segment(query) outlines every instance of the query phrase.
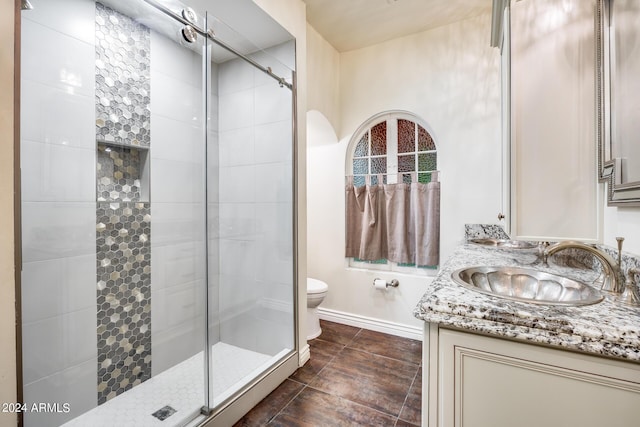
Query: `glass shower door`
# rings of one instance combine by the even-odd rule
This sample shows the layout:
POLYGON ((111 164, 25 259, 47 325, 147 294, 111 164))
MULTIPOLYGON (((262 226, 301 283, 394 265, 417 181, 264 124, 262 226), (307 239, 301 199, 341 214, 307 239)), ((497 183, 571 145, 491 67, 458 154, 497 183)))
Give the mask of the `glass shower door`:
POLYGON ((208 135, 209 169, 207 177, 209 222, 209 338, 211 345, 211 384, 212 406, 216 407, 259 378, 273 366, 295 350, 294 272, 293 121, 293 69, 295 65, 295 45, 293 40, 281 41, 266 49, 260 49, 210 14, 207 14, 207 22, 215 37, 234 47, 234 53, 212 42, 211 83, 209 94, 211 104, 208 135))
POLYGON ((166 425, 180 425, 200 415, 202 407, 209 407, 206 319, 207 283, 205 112, 204 105, 206 38, 145 1, 31 0, 34 9, 22 12, 21 136, 22 178, 22 330, 24 399, 27 406, 45 410, 24 412, 24 426, 76 426, 153 425, 163 419, 166 425))

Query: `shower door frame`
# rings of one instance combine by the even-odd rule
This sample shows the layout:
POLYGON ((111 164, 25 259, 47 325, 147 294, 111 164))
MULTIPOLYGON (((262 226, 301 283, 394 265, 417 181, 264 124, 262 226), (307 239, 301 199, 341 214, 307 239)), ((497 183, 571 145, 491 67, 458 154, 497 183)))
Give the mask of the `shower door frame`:
MULTIPOLYGON (((15 240, 14 247, 15 321, 15 333, 16 341, 15 345, 16 377, 16 402, 24 404, 22 333, 22 255, 22 225, 21 166, 21 134, 20 130, 21 118, 21 0, 14 0, 14 115, 13 119, 14 133, 13 147, 14 155, 14 233, 15 240)), ((20 411, 17 415, 17 427, 24 427, 24 413, 20 411)))

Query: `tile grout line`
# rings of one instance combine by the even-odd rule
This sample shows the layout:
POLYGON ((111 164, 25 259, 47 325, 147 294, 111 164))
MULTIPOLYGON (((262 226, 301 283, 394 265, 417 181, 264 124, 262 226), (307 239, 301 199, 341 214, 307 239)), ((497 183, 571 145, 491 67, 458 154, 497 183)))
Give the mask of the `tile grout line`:
POLYGON ((363 328, 360 328, 359 330, 353 337, 345 346, 345 348, 350 346, 362 332, 363 330, 363 328))
MULTIPOLYGON (((294 400, 298 398, 301 393, 307 388, 311 388, 314 390, 321 391, 309 386, 327 366, 329 366, 337 356, 339 354, 346 348, 346 345, 342 345, 342 348, 333 355, 327 363, 312 377, 310 381, 306 384, 296 380, 289 377, 287 379, 297 383, 303 385, 299 392, 288 401, 275 415, 268 420, 267 424, 269 424, 279 416, 294 400)), ((331 341, 322 340, 319 336, 318 339, 331 343, 331 341)), ((356 337, 357 335, 360 331, 357 332, 356 337)), ((340 345, 339 343, 334 343, 340 345)), ((298 369, 303 368, 299 367, 298 369)))
POLYGON ((359 351, 363 353, 381 357, 383 358, 413 365, 417 367, 416 371, 405 396, 405 398, 397 416, 379 410, 351 400, 341 396, 328 393, 327 392, 316 388, 310 385, 311 381, 309 383, 308 387, 314 390, 320 391, 356 404, 373 410, 396 419, 394 426, 396 425, 399 420, 414 383, 416 380, 420 370, 421 362, 417 364, 413 362, 402 360, 357 348, 350 347, 356 340, 359 335, 366 329, 360 328, 358 332, 354 336, 349 343, 344 346, 316 375, 316 377, 327 367, 329 366, 341 351, 348 347, 350 350, 359 351))
POLYGON ((308 386, 326 369, 335 359, 346 347, 346 345, 343 345, 341 349, 334 354, 336 355, 331 356, 330 360, 319 370, 305 386, 308 386))
MULTIPOLYGON (((397 421, 401 419, 400 418, 402 414, 402 412, 406 405, 406 403, 410 394, 414 384, 415 384, 419 374, 420 374, 420 368, 418 368, 410 385, 399 413, 398 416, 396 423, 397 425, 397 421)), ((408 422, 409 421, 403 420, 404 421, 408 422)))
POLYGON ((324 390, 318 389, 308 384, 305 388, 309 388, 313 390, 339 399, 364 408, 371 410, 388 417, 398 419, 398 416, 385 412, 362 403, 351 400, 345 397, 339 395, 333 394, 324 390))
POLYGON ((404 363, 408 364, 413 365, 419 368, 420 367, 420 363, 416 363, 409 361, 404 360, 395 358, 388 356, 383 355, 365 350, 357 348, 354 348, 350 347, 349 349, 354 351, 358 351, 367 354, 380 357, 386 359, 404 363))
POLYGON ((298 398, 305 389, 309 388, 315 391, 343 400, 352 404, 372 410, 389 417, 395 419, 394 426, 400 421, 400 416, 405 406, 410 393, 413 386, 416 381, 421 363, 416 364, 412 362, 391 357, 356 348, 350 347, 353 344, 364 329, 360 328, 347 344, 342 344, 335 342, 324 340, 320 337, 317 339, 330 343, 336 344, 342 346, 316 374, 312 378, 307 384, 301 382, 295 379, 289 377, 288 379, 299 384, 303 385, 300 391, 287 402, 274 416, 270 418, 267 424, 271 424, 288 406, 298 398), (416 372, 410 384, 406 395, 398 415, 387 413, 358 402, 353 401, 345 397, 328 392, 317 388, 311 385, 323 371, 333 363, 338 356, 345 348, 349 348, 350 350, 359 351, 363 353, 382 357, 383 358, 413 365, 417 367, 416 372))
POLYGON ((307 385, 294 380, 290 380, 295 382, 303 385, 303 386, 298 393, 297 393, 272 417, 268 420, 266 424, 271 424, 271 422, 277 418, 299 395, 309 386, 307 385))
MULTIPOLYGON (((397 416, 355 401, 349 399, 343 396, 331 393, 325 390, 319 389, 310 384, 314 381, 312 379, 305 387, 328 395, 365 408, 372 410, 396 420, 393 426, 397 423, 400 414, 404 406, 404 402, 397 416)), ((343 346, 335 355, 331 357, 330 361, 315 375, 313 379, 317 378, 324 369, 328 367, 341 352, 354 342, 357 337, 363 330, 362 327, 354 336, 349 343, 343 346)), ((413 384, 417 376, 418 368, 405 397, 405 402, 413 384)), ((391 360, 397 360, 365 351, 361 351, 364 353, 384 357, 391 360)), ((357 351, 361 350, 349 347, 350 350, 357 351)))
POLYGON ((415 365, 421 366, 421 361, 417 363, 417 364, 411 361, 410 361, 399 359, 392 357, 383 355, 369 351, 365 350, 366 349, 356 348, 350 347, 350 346, 356 339, 365 329, 364 328, 360 328, 360 329, 353 338, 345 347, 349 347, 352 350, 360 351, 365 353, 382 357, 388 359, 398 361, 415 365))

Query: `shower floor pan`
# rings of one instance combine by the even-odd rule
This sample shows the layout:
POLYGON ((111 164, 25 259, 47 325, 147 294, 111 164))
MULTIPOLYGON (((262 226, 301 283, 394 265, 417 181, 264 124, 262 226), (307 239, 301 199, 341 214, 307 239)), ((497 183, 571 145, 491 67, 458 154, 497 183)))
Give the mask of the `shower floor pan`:
MULTIPOLYGON (((203 383, 203 353, 201 352, 192 357, 99 406, 62 425, 66 427, 107 427, 120 426, 143 427, 183 425, 199 413, 204 401, 203 387, 196 386, 203 383), (167 411, 171 414, 163 421, 152 414, 168 406, 176 412, 167 411)), ((266 355, 220 342, 212 346, 213 399, 215 406, 237 391, 248 381, 264 370, 289 351, 285 350, 275 356, 266 355)))

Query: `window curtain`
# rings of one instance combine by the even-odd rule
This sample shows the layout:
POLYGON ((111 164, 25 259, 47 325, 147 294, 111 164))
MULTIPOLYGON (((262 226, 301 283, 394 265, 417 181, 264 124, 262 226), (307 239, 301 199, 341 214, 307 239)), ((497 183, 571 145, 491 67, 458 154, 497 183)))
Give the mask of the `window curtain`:
POLYGON ((380 174, 377 180, 378 184, 372 185, 370 176, 366 176, 366 186, 354 187, 353 176, 348 176, 345 184, 346 232, 345 256, 357 258, 361 260, 372 261, 383 259, 399 263, 414 264, 418 266, 433 266, 439 264, 440 185, 438 179, 438 173, 434 170, 431 183, 422 183, 416 182, 415 174, 412 174, 413 183, 384 184, 380 174))

